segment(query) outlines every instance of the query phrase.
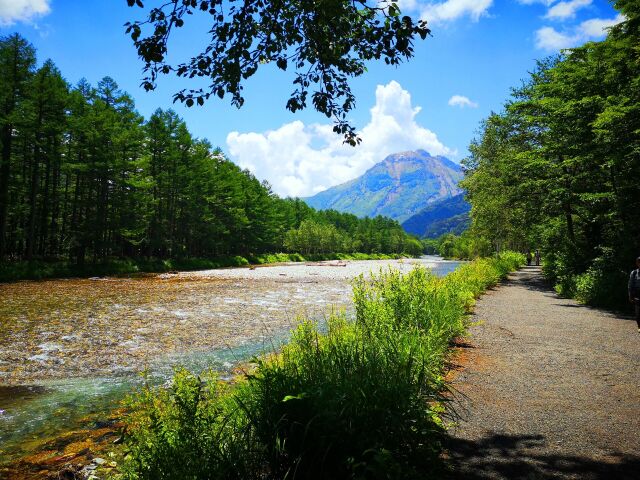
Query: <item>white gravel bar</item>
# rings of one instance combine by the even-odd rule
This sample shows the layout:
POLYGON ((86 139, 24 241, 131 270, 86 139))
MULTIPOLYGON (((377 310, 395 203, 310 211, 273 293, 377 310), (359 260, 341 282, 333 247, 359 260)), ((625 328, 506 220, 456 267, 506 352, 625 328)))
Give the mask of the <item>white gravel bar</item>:
POLYGON ((367 276, 391 268, 399 270, 404 273, 408 272, 417 266, 436 270, 444 268, 447 270, 455 268, 460 262, 446 261, 439 257, 433 256, 424 256, 420 258, 390 260, 367 260, 363 261, 353 260, 336 260, 317 262, 292 262, 280 264, 258 266, 254 268, 244 267, 208 270, 193 272, 181 272, 179 276, 233 279, 278 279, 284 277, 289 280, 304 280, 312 277, 316 280, 349 280, 363 274, 367 276))

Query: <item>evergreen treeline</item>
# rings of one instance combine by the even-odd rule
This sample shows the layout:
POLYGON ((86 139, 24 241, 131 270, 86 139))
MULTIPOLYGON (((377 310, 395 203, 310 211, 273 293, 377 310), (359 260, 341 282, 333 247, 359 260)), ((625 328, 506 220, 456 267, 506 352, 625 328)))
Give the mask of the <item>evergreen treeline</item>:
POLYGON ((398 223, 387 218, 359 219, 353 215, 316 211, 297 199, 280 199, 267 185, 226 159, 220 150, 191 135, 184 121, 172 111, 157 110, 147 122, 135 109, 133 98, 120 90, 114 80, 106 76, 95 88, 82 79, 75 87, 70 86, 50 59, 38 68, 34 48, 18 34, 0 39, 0 259, 14 261, 40 259, 65 259, 75 264, 98 263, 114 257, 147 258, 214 257, 284 251, 307 253, 354 252, 373 253, 420 253, 420 242, 405 234, 398 223))
POLYGON ((484 123, 481 136, 471 147, 471 156, 466 163, 467 171, 463 186, 472 205, 473 233, 492 242, 494 248, 525 250, 538 247, 542 250, 546 273, 555 281, 559 291, 593 304, 614 306, 626 301, 626 279, 640 248, 640 4, 636 1, 617 1, 616 6, 627 20, 612 28, 604 41, 592 42, 542 61, 521 87, 515 89, 503 113, 491 115, 484 123))

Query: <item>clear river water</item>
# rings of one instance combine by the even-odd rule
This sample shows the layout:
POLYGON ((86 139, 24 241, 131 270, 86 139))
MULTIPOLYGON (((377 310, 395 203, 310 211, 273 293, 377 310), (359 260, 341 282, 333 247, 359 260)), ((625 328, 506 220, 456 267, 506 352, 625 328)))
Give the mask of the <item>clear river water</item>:
POLYGON ((407 272, 418 264, 429 268, 438 276, 454 270, 460 263, 444 261, 435 256, 408 260, 328 262, 214 270, 118 278, 68 279, 18 282, 0 285, 0 464, 28 452, 32 443, 71 429, 85 417, 113 411, 143 380, 139 374, 143 369, 151 381, 158 384, 167 382, 178 364, 197 372, 208 369, 229 373, 233 366, 258 354, 278 348, 301 316, 321 321, 334 309, 351 309, 351 278, 391 267, 407 272))

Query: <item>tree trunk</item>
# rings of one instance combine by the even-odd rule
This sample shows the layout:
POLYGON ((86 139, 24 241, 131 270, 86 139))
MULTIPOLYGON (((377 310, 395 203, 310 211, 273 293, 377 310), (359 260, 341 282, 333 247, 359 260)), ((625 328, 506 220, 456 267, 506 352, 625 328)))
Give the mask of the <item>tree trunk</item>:
POLYGON ((40 239, 39 244, 39 255, 43 256, 48 252, 46 252, 48 240, 48 228, 47 228, 49 213, 49 206, 50 202, 49 197, 49 190, 51 182, 51 160, 50 156, 51 148, 49 150, 45 156, 44 154, 45 168, 45 175, 44 188, 42 196, 41 207, 39 235, 40 239))
POLYGON ((35 146, 33 153, 31 178, 29 194, 29 214, 27 226, 27 247, 26 256, 27 260, 31 260, 35 249, 36 233, 36 217, 37 199, 39 183, 39 171, 40 143, 39 134, 36 134, 35 146))
POLYGON ((9 197, 8 193, 10 169, 12 132, 12 124, 7 124, 2 127, 1 135, 2 147, 0 162, 0 260, 4 257, 6 250, 6 232, 8 205, 9 197))

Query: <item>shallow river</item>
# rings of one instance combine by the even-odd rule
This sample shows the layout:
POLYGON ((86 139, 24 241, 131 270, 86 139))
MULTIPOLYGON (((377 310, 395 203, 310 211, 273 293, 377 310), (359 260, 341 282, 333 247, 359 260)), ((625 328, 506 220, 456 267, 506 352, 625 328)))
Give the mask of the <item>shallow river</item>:
POLYGON ((380 261, 349 261, 344 267, 331 262, 203 271, 121 278, 72 279, 0 284, 0 463, 22 452, 28 443, 70 428, 84 416, 112 410, 140 381, 139 371, 146 370, 151 380, 160 383, 169 379, 175 365, 184 365, 193 370, 214 369, 228 372, 234 364, 275 347, 284 340, 299 316, 321 320, 333 309, 350 309, 350 280, 358 275, 393 267, 406 272, 418 264, 431 268, 436 275, 443 275, 457 267, 458 263, 443 261, 434 256, 414 260, 380 261))

